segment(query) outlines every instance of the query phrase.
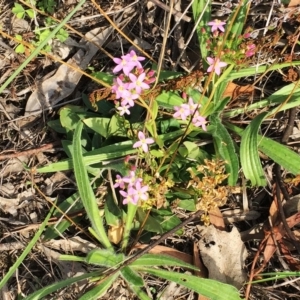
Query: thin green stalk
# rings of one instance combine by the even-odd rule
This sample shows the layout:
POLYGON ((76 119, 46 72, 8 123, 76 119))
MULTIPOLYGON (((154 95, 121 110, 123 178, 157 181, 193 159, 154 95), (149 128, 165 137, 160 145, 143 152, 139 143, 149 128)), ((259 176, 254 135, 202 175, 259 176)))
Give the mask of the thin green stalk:
POLYGON ((137 210, 137 205, 131 204, 133 203, 128 203, 128 207, 126 223, 125 225, 123 237, 122 244, 122 248, 123 252, 125 251, 128 245, 129 239, 133 221, 137 210))

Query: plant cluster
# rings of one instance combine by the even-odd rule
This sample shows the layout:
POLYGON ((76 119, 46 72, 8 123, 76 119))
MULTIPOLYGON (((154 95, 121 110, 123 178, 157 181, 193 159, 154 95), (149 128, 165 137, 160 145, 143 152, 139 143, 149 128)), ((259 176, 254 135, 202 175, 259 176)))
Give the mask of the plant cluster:
MULTIPOLYGON (((98 266, 95 271, 51 285, 36 292, 26 299, 37 299, 80 280, 88 279, 99 282, 79 299, 95 299, 103 295, 115 281, 121 278, 140 299, 151 299, 144 291, 144 275, 149 274, 175 282, 211 299, 240 299, 237 289, 226 284, 162 268, 174 266, 194 270, 193 266, 164 255, 141 254, 134 260, 129 254, 136 241, 150 242, 153 235, 162 234, 181 224, 181 220, 174 212, 174 208, 179 208, 192 212, 203 210, 202 221, 209 225, 209 212, 217 207, 225 205, 230 188, 237 185, 239 172, 241 168, 249 185, 265 187, 266 181, 259 154, 263 153, 295 175, 300 173, 300 156, 283 145, 260 134, 259 129, 264 119, 280 111, 300 104, 300 90, 291 85, 284 87, 268 97, 246 108, 224 111, 231 98, 224 96, 228 83, 235 79, 291 65, 259 66, 247 66, 257 47, 250 38, 250 29, 243 31, 250 1, 242 0, 235 9, 227 22, 211 19, 211 1, 198 0, 193 2, 193 12, 195 20, 203 16, 197 28, 198 37, 204 71, 203 79, 204 85, 201 91, 192 86, 185 86, 180 90, 168 90, 155 97, 146 97, 151 93, 152 85, 157 79, 166 80, 175 74, 167 71, 157 74, 150 68, 145 68, 146 59, 133 50, 113 60, 116 65, 113 70, 113 76, 98 71, 95 76, 110 84, 115 101, 99 101, 97 111, 91 111, 93 108, 84 96, 86 107, 68 105, 60 110, 60 119, 49 122, 49 126, 65 135, 63 146, 69 158, 38 169, 38 173, 74 170, 78 191, 59 205, 59 209, 53 209, 53 214, 60 219, 60 224, 48 226, 43 236, 45 241, 62 235, 71 225, 70 219, 61 219, 62 212, 75 213, 84 209, 91 224, 89 232, 99 243, 100 247, 91 251, 85 256, 65 255, 61 258, 98 266), (247 126, 237 126, 230 118, 261 107, 269 107, 269 111, 257 115, 247 126), (95 190, 105 184, 107 189, 102 208, 98 207, 95 190), (113 230, 119 234, 114 238, 107 233, 113 230), (241 143, 232 137, 231 132, 240 137, 241 143)), ((16 6, 20 11, 14 10, 20 17, 31 17, 31 12, 16 6)), ((1 282, 0 289, 12 274, 13 269, 1 282)), ((41 226, 41 230, 45 228, 52 211, 41 226)), ((35 242, 43 232, 39 231, 34 238, 35 242)), ((71 222, 80 222, 80 215, 71 222)), ((29 253, 30 248, 23 253, 29 253)))

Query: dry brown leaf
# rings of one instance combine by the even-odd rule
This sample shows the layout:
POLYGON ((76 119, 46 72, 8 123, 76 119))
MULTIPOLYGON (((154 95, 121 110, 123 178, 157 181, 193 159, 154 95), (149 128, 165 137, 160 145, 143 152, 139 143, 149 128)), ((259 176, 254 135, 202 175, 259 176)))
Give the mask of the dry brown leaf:
POLYGON ((288 7, 294 7, 299 5, 300 4, 300 0, 290 0, 289 5, 288 3, 288 7))
POLYGON ((108 230, 108 237, 111 242, 117 245, 121 241, 123 234, 123 229, 124 229, 123 225, 119 225, 121 226, 110 226, 110 228, 108 230))
MULTIPOLYGON (((149 251, 149 253, 155 254, 159 254, 168 255, 181 260, 187 263, 192 264, 193 264, 193 259, 191 255, 184 253, 175 249, 170 248, 165 246, 161 246, 160 245, 156 246, 149 251)), ((134 250, 139 249, 143 249, 149 245, 146 244, 142 244, 144 245, 137 245, 132 249, 134 250)))
POLYGON ((235 99, 241 95, 242 94, 249 94, 254 92, 254 88, 252 85, 240 86, 232 82, 229 82, 223 94, 223 98, 228 97, 232 98, 230 99, 235 99))
POLYGON ((199 231, 203 237, 199 242, 200 255, 209 272, 209 278, 233 285, 239 289, 243 285, 247 278, 247 275, 244 269, 244 263, 247 256, 247 251, 245 246, 241 239, 240 235, 237 229, 234 226, 231 232, 220 231, 211 225, 199 231))
POLYGON ((216 208, 210 211, 209 212, 210 223, 220 230, 225 230, 225 224, 222 213, 221 212, 219 208, 220 207, 216 207, 216 208))

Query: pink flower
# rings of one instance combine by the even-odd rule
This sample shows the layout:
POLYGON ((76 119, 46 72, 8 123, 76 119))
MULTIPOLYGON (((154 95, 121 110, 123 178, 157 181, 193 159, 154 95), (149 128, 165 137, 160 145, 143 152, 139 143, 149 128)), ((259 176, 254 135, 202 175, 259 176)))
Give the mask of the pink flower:
POLYGON ((121 104, 123 106, 129 105, 131 107, 135 106, 134 105, 134 100, 138 98, 139 97, 138 94, 132 94, 132 93, 128 91, 128 93, 126 92, 124 92, 122 97, 121 104))
POLYGON ((126 192, 122 190, 121 189, 120 194, 124 197, 123 202, 123 204, 126 204, 131 203, 135 205, 137 204, 138 200, 138 196, 136 190, 135 191, 132 187, 130 190, 129 188, 127 192, 126 192))
POLYGON ((249 44, 251 45, 247 45, 247 50, 245 54, 247 58, 248 57, 253 56, 255 53, 255 48, 256 48, 255 44, 249 44))
POLYGON ((133 148, 137 148, 141 147, 144 152, 147 153, 148 151, 148 145, 154 143, 154 140, 151 138, 146 138, 143 132, 141 131, 139 131, 138 134, 139 142, 138 140, 135 144, 134 142, 133 148))
POLYGON ((142 187, 141 182, 137 182, 135 186, 135 189, 137 193, 139 200, 144 200, 144 201, 148 200, 148 196, 149 197, 147 192, 149 188, 147 185, 143 186, 142 187))
POLYGON ((173 117, 177 119, 186 120, 189 115, 191 114, 190 107, 188 104, 182 104, 179 106, 175 106, 174 109, 176 111, 173 115, 173 117))
POLYGON ((115 183, 113 187, 115 188, 120 187, 122 189, 126 188, 125 187, 125 183, 123 179, 120 175, 116 175, 117 180, 116 178, 115 183))
POLYGON ((126 114, 130 115, 130 111, 129 110, 130 106, 128 105, 122 105, 118 107, 117 106, 117 111, 118 109, 120 114, 122 117, 125 113, 126 114))
POLYGON ((129 188, 131 186, 134 186, 137 182, 141 182, 143 180, 140 178, 136 178, 136 175, 134 171, 130 171, 130 172, 129 176, 124 177, 123 180, 124 182, 128 184, 129 188))
POLYGON ((115 94, 116 92, 116 99, 122 98, 127 95, 129 94, 128 88, 129 84, 125 82, 125 84, 118 76, 115 81, 115 83, 112 87, 112 90, 115 94))
POLYGON ((130 90, 135 89, 136 91, 136 93, 141 94, 142 90, 149 89, 150 87, 147 83, 143 82, 146 76, 145 72, 141 74, 138 77, 131 73, 130 72, 129 77, 131 81, 131 83, 129 83, 129 88, 130 90))
POLYGON ((222 68, 228 65, 224 62, 221 62, 219 58, 215 58, 207 57, 207 60, 210 66, 209 67, 207 70, 207 72, 211 72, 216 71, 214 72, 218 75, 220 75, 221 71, 221 67, 222 68))
POLYGON ((192 115, 196 109, 201 107, 201 105, 197 106, 199 105, 196 103, 195 104, 193 100, 190 96, 189 98, 189 99, 188 103, 190 112, 192 115))
POLYGON ((134 62, 136 67, 138 68, 142 68, 142 66, 140 62, 141 61, 145 60, 145 57, 137 56, 136 52, 133 50, 132 49, 129 53, 129 55, 131 59, 132 62, 134 62))
POLYGON ((117 73, 122 70, 123 70, 124 74, 128 76, 128 75, 132 69, 136 66, 136 63, 134 62, 129 54, 125 55, 120 57, 122 58, 113 58, 113 61, 118 65, 113 69, 113 73, 117 73))
POLYGON ((217 30, 219 30, 223 32, 225 31, 224 27, 222 26, 226 24, 226 22, 223 22, 217 19, 216 19, 213 21, 208 22, 208 25, 212 27, 211 29, 212 31, 213 32, 217 30))
POLYGON ((193 125, 197 127, 203 127, 201 128, 205 131, 207 131, 206 125, 207 121, 206 121, 205 117, 200 116, 199 113, 196 113, 192 121, 193 125))

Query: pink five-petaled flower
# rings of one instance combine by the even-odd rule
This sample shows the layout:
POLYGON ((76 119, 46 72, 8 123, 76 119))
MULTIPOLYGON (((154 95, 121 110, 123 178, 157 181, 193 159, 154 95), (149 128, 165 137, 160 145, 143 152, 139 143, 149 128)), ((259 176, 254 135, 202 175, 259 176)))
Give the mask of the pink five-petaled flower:
POLYGON ((127 92, 124 92, 122 96, 121 105, 123 106, 130 105, 128 106, 133 107, 134 105, 134 100, 138 98, 138 95, 137 94, 133 94, 129 91, 125 91, 127 92))
POLYGON ((120 187, 118 188, 124 189, 125 187, 125 183, 123 179, 120 175, 116 175, 117 180, 116 178, 115 183, 113 187, 115 188, 120 187))
POLYGON ((138 68, 142 68, 142 66, 140 62, 141 61, 145 60, 145 57, 137 56, 136 52, 133 50, 132 49, 129 53, 129 55, 131 59, 132 62, 134 62, 136 67, 138 68))
POLYGON ((207 72, 211 72, 216 71, 214 72, 218 75, 220 75, 221 71, 221 67, 222 68, 228 65, 227 64, 226 62, 221 62, 219 58, 215 58, 207 57, 207 60, 210 66, 209 67, 207 70, 207 72))
POLYGON ((195 104, 193 100, 190 96, 189 98, 188 105, 189 105, 190 113, 193 114, 196 109, 201 107, 201 105, 197 106, 199 105, 196 103, 195 104))
POLYGON ((123 202, 123 204, 127 204, 131 202, 132 204, 136 205, 138 201, 138 196, 137 192, 134 188, 130 187, 127 192, 122 190, 120 190, 120 194, 124 197, 123 202))
POLYGON ((131 73, 130 72, 129 77, 131 81, 131 83, 129 83, 129 89, 131 90, 135 89, 136 93, 141 94, 142 90, 148 89, 151 87, 146 83, 144 82, 145 76, 146 78, 146 74, 145 72, 141 74, 138 77, 131 73))
POLYGON ((139 141, 135 142, 133 146, 133 148, 137 148, 141 147, 144 152, 147 153, 148 151, 148 145, 154 143, 154 140, 151 138, 146 138, 143 132, 141 131, 139 131, 138 134, 139 141))
POLYGON ((139 200, 144 200, 144 201, 148 200, 148 194, 147 192, 149 188, 148 185, 143 186, 142 187, 141 182, 137 181, 135 187, 138 197, 139 200))
POLYGON ((214 20, 207 23, 207 24, 213 28, 211 28, 212 32, 213 32, 219 29, 220 31, 224 32, 225 30, 223 26, 224 24, 225 26, 226 22, 222 22, 221 20, 216 19, 214 20))
POLYGON ((192 121, 193 125, 197 127, 202 127, 203 131, 207 131, 206 125, 207 121, 206 121, 205 117, 200 116, 198 112, 197 111, 192 121))
POLYGON ((130 72, 136 66, 136 62, 132 61, 132 57, 128 54, 126 55, 120 57, 122 58, 113 58, 113 61, 118 65, 113 69, 113 73, 117 73, 122 70, 127 77, 130 72))
POLYGON ((137 178, 135 172, 136 171, 130 171, 130 172, 129 176, 124 177, 123 180, 124 182, 128 184, 129 187, 131 187, 135 185, 136 185, 137 182, 142 182, 142 178, 137 178))
POLYGON ((125 83, 123 82, 121 78, 117 77, 115 81, 115 83, 112 87, 112 91, 115 93, 116 93, 116 99, 122 98, 129 94, 129 92, 128 90, 129 84, 125 82, 125 83))
POLYGON ((179 106, 175 106, 174 109, 176 111, 173 115, 173 117, 177 119, 186 120, 187 118, 191 113, 190 106, 187 104, 182 104, 179 106))
POLYGON ((130 115, 130 111, 129 110, 130 106, 128 105, 122 105, 118 107, 117 108, 118 112, 119 110, 120 116, 124 116, 122 115, 126 114, 130 115))

